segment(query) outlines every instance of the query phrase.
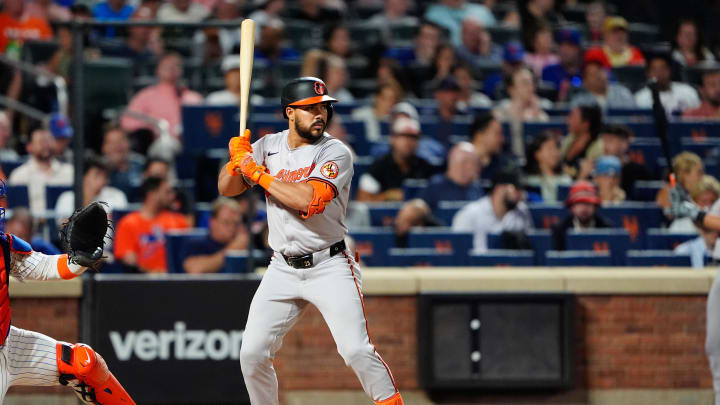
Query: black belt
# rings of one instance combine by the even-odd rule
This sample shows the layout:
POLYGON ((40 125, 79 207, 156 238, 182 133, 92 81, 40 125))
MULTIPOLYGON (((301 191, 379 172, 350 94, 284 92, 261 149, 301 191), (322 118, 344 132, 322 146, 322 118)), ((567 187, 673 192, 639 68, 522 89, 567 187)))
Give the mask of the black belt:
MULTIPOLYGON (((313 255, 320 252, 316 252, 302 256, 290 256, 282 255, 288 265, 294 268, 298 269, 311 268, 314 264, 313 255)), ((344 240, 340 240, 342 241, 337 242, 329 247, 329 256, 332 257, 346 249, 346 245, 344 240)))

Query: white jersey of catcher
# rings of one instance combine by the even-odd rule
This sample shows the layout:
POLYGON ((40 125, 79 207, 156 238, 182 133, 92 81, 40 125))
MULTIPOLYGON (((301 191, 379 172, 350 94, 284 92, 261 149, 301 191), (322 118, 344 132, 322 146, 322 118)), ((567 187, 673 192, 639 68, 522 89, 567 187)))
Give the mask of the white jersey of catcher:
POLYGON ((276 179, 286 182, 303 182, 311 179, 324 182, 333 189, 335 196, 326 206, 323 213, 303 219, 300 212, 285 206, 271 195, 266 194, 269 232, 269 244, 272 249, 287 256, 304 255, 322 250, 343 239, 348 232, 344 222, 348 202, 353 169, 352 152, 340 141, 325 132, 315 144, 304 145, 291 150, 288 144, 289 129, 281 132, 264 136, 253 144, 253 155, 256 162, 261 162, 276 179))

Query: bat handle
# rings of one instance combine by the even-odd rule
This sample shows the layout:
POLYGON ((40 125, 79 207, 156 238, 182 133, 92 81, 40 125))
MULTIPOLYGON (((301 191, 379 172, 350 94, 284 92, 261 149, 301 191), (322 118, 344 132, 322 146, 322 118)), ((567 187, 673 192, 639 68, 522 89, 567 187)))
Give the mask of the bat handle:
POLYGON ((670 184, 671 188, 675 188, 676 184, 676 180, 675 175, 674 173, 671 173, 669 179, 670 180, 670 184))

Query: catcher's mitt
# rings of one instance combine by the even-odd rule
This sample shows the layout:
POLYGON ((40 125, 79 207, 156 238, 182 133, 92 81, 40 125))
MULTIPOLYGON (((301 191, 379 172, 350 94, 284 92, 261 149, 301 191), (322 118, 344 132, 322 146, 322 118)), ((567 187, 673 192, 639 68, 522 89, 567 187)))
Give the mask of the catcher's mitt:
POLYGON ((106 210, 102 207, 108 203, 100 202, 94 202, 84 207, 79 209, 74 212, 63 225, 60 231, 60 239, 63 251, 67 253, 70 261, 81 266, 97 269, 101 263, 106 233, 110 224, 106 210))

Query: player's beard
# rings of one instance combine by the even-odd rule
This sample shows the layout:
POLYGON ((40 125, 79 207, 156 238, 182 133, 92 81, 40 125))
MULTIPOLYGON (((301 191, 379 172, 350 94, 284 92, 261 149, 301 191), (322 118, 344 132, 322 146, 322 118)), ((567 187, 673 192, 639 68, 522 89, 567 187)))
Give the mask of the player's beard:
POLYGON ((303 138, 313 141, 318 139, 324 132, 327 124, 321 120, 315 120, 306 128, 302 128, 297 121, 294 122, 295 128, 296 133, 303 138), (321 129, 317 129, 312 127, 317 123, 321 123, 323 124, 321 129))

